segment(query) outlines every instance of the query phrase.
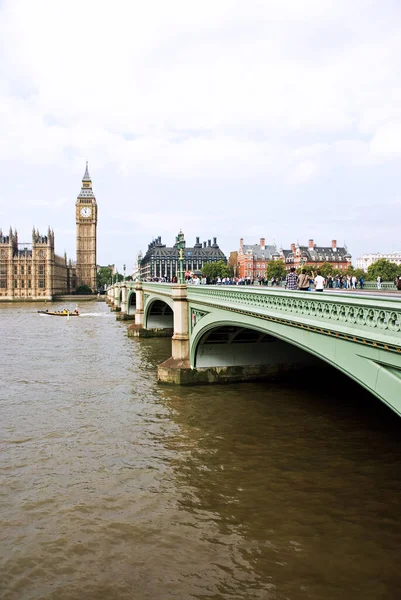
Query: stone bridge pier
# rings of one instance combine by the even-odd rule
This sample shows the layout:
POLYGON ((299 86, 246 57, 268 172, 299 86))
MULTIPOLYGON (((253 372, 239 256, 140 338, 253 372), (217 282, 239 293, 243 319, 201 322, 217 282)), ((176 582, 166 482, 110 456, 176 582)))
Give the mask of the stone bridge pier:
POLYGON ((187 294, 187 286, 184 284, 177 284, 172 286, 172 293, 174 320, 174 332, 172 338, 172 355, 169 359, 158 366, 158 380, 164 382, 181 383, 183 372, 190 372, 189 347, 189 316, 187 294))

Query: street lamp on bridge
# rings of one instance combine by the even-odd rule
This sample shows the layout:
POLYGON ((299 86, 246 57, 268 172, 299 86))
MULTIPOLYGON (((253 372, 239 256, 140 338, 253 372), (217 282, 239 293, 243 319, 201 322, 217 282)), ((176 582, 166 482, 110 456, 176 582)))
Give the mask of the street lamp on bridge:
POLYGON ((184 250, 185 244, 184 235, 181 230, 176 239, 177 240, 178 256, 178 262, 179 266, 178 275, 178 283, 183 284, 185 283, 184 274, 184 270, 183 266, 184 260, 184 250))

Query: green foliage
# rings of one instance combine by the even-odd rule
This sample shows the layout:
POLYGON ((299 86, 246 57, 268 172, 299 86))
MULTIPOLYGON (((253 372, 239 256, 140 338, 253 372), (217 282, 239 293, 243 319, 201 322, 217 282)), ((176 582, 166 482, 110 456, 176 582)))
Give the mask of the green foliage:
POLYGON ((316 267, 315 276, 318 269, 319 270, 324 278, 326 278, 329 276, 334 274, 334 269, 332 264, 328 262, 323 262, 321 266, 317 268, 316 267))
POLYGON ((232 276, 232 270, 225 262, 221 260, 222 261, 207 263, 203 265, 202 271, 202 275, 210 280, 215 280, 213 279, 228 277, 232 276))
POLYGON ((111 281, 112 273, 112 269, 109 267, 101 267, 97 272, 97 285, 98 289, 102 289, 106 286, 110 285, 111 281))
POLYGON ((394 281, 399 269, 397 265, 385 259, 379 259, 370 265, 368 268, 366 280, 371 281, 376 281, 377 277, 381 275, 382 281, 394 281))
POLYGON ((355 275, 357 278, 358 280, 358 282, 361 277, 366 281, 367 279, 367 275, 363 269, 353 269, 352 271, 348 270, 347 274, 350 274, 351 276, 355 275))
POLYGON ((89 295, 93 293, 90 287, 86 285, 82 285, 78 287, 76 291, 76 294, 83 295, 89 295))
POLYGON ((282 260, 277 260, 275 261, 268 261, 266 269, 266 278, 270 280, 270 279, 275 278, 275 280, 284 278, 286 276, 287 272, 284 261, 282 260))

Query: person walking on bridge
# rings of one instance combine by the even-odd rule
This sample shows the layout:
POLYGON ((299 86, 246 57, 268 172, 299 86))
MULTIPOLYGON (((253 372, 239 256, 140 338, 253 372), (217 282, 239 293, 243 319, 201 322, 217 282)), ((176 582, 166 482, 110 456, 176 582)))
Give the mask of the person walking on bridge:
POLYGON ((295 271, 295 267, 291 267, 290 271, 291 272, 287 274, 285 282, 285 288, 288 289, 293 290, 297 290, 298 288, 298 276, 295 271))
POLYGON ((301 273, 298 277, 298 289, 304 291, 308 291, 309 289, 309 275, 307 275, 306 270, 302 268, 301 273))
POLYGON ((318 269, 316 277, 314 279, 315 287, 315 291, 319 292, 323 292, 325 285, 325 280, 323 276, 321 275, 321 271, 319 270, 318 269))

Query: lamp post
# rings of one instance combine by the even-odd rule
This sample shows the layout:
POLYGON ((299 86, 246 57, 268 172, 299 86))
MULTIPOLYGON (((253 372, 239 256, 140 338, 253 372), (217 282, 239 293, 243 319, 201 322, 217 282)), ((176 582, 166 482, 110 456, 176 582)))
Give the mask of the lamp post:
POLYGON ((137 266, 138 274, 137 278, 138 282, 140 282, 142 281, 141 272, 142 254, 143 253, 139 252, 137 258, 137 266))
POLYGON ((178 275, 178 283, 180 284, 185 284, 184 273, 183 265, 184 261, 184 248, 185 246, 184 235, 181 230, 177 237, 178 259, 179 268, 178 275))
POLYGON ((126 266, 124 263, 123 267, 124 275, 124 283, 126 279, 126 266))

